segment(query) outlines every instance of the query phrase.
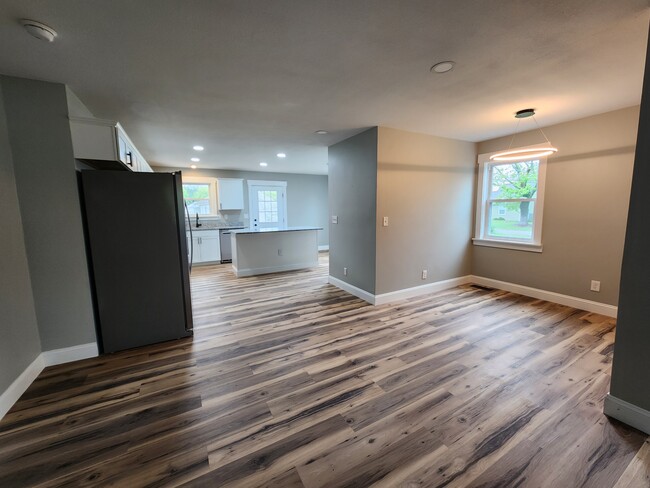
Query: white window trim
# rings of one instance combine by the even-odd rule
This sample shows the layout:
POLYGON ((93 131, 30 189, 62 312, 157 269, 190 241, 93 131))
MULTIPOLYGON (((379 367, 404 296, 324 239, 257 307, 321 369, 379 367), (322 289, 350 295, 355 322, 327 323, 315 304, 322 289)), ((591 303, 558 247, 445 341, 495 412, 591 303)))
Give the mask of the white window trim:
POLYGON ((210 207, 213 212, 209 214, 204 214, 198 217, 203 218, 218 217, 217 193, 217 179, 213 177, 188 176, 182 175, 182 184, 190 184, 194 183, 199 184, 209 184, 209 193, 210 207))
MULTIPOLYGON (((478 176, 475 227, 475 236, 472 240, 474 245, 542 253, 542 230, 546 171, 547 157, 534 158, 539 161, 538 180, 538 186, 535 207, 535 216, 532 240, 506 239, 500 239, 492 237, 487 237, 487 197, 489 193, 487 187, 489 183, 489 168, 502 162, 490 162, 490 156, 502 151, 497 151, 478 155, 478 176)), ((533 149, 539 147, 547 147, 546 143, 523 147, 517 149, 533 149)))

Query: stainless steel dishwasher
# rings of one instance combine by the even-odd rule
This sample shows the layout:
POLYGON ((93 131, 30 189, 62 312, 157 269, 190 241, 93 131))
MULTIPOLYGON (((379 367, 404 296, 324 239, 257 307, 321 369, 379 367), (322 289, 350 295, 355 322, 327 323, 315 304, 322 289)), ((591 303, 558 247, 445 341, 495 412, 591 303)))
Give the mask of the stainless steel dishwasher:
POLYGON ((219 234, 220 238, 221 263, 232 263, 231 233, 231 229, 221 229, 219 234))

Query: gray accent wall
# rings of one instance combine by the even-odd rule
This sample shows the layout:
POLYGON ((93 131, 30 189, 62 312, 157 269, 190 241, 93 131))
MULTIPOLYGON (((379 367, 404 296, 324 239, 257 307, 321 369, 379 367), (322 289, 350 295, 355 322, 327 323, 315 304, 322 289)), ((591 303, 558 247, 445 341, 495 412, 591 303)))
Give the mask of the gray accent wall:
POLYGON ((328 151, 330 216, 334 215, 338 216, 338 224, 330 224, 330 275, 371 294, 375 294, 376 270, 376 244, 377 154, 378 128, 374 127, 329 147, 328 151), (343 275, 343 267, 348 267, 348 276, 343 275))
POLYGON ((614 349, 611 394, 615 397, 630 403, 650 412, 650 385, 649 381, 650 365, 650 301, 647 296, 650 285, 650 229, 648 225, 650 208, 650 46, 646 63, 635 160, 624 249, 615 347, 614 349))
POLYGON ((66 87, 60 84, 2 76, 0 80, 4 98, 9 140, 12 156, 35 307, 43 350, 51 350, 95 342, 94 320, 77 182, 69 124, 66 87))
MULTIPOLYGON (((472 270, 474 275, 495 279, 613 305, 618 303, 620 275, 631 181, 639 111, 638 107, 628 108, 543 128, 546 135, 559 150, 557 155, 548 159, 542 234, 543 253, 539 253, 475 246, 473 251, 472 270), (602 281, 600 293, 590 291, 590 280, 602 281)), ((487 153, 509 147, 511 136, 478 143, 478 154, 487 153)), ((524 146, 545 142, 539 132, 535 130, 516 135, 515 146, 524 146)))
POLYGON ((0 305, 1 314, 0 323, 0 393, 4 392, 41 352, 41 348, 24 240, 12 158, 2 93, 0 91, 0 229, 0 305))
POLYGON ((471 232, 473 217, 473 197, 475 174, 476 147, 474 143, 383 127, 379 127, 378 138, 377 217, 376 294, 381 294, 471 274, 471 232), (389 226, 383 227, 383 217, 389 217, 389 226), (424 268, 429 273, 425 281, 421 278, 424 268))
POLYGON ((244 179, 244 211, 222 211, 221 216, 229 222, 241 221, 248 226, 248 189, 247 180, 282 181, 287 181, 287 221, 289 226, 315 226, 324 228, 318 232, 319 246, 329 246, 328 205, 328 175, 289 174, 285 173, 256 172, 232 170, 173 168, 151 166, 155 172, 166 172, 180 170, 183 175, 219 178, 239 178, 244 179))

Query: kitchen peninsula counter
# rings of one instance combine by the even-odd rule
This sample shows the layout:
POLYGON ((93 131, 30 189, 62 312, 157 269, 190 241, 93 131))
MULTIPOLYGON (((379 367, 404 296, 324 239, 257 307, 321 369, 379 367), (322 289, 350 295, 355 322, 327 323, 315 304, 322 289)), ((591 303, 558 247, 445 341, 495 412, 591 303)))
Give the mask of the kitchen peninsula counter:
POLYGON ((322 227, 274 227, 272 228, 249 228, 237 229, 232 231, 233 233, 242 234, 255 234, 262 233, 285 232, 310 231, 314 231, 323 230, 322 227))
POLYGON ((254 228, 231 230, 232 254, 232 265, 237 277, 251 276, 256 275, 314 267, 318 266, 318 231, 323 229, 320 227, 279 227, 275 228, 254 228))

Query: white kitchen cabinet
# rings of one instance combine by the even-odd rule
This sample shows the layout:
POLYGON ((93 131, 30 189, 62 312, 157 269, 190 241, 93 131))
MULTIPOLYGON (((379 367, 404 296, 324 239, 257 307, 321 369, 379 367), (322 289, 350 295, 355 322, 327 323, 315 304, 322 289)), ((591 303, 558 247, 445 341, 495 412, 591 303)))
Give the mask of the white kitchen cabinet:
POLYGON ((217 178, 217 197, 219 210, 241 210, 244 208, 243 179, 227 178, 217 178))
POLYGON ((119 123, 102 119, 70 117, 70 124, 74 155, 75 158, 86 162, 95 167, 103 169, 127 169, 133 171, 143 171, 152 172, 151 168, 139 152, 119 123))
POLYGON ((146 160, 144 158, 140 158, 142 159, 139 159, 139 171, 142 172, 153 172, 153 170, 146 160))
POLYGON ((220 245, 219 230, 211 231, 212 230, 205 231, 195 230, 192 235, 193 251, 193 264, 212 263, 221 261, 220 245))
POLYGON ((191 239, 192 243, 192 249, 191 247, 192 253, 192 264, 196 264, 201 262, 200 259, 200 242, 198 237, 196 237, 196 233, 193 233, 193 238, 191 239))
POLYGON ((211 262, 220 261, 221 257, 220 252, 220 244, 219 235, 218 230, 215 235, 210 231, 199 232, 199 236, 200 244, 199 242, 201 262, 211 262))
POLYGON ((142 156, 139 152, 135 151, 133 153, 133 171, 144 172, 153 172, 153 171, 147 162, 142 156))

